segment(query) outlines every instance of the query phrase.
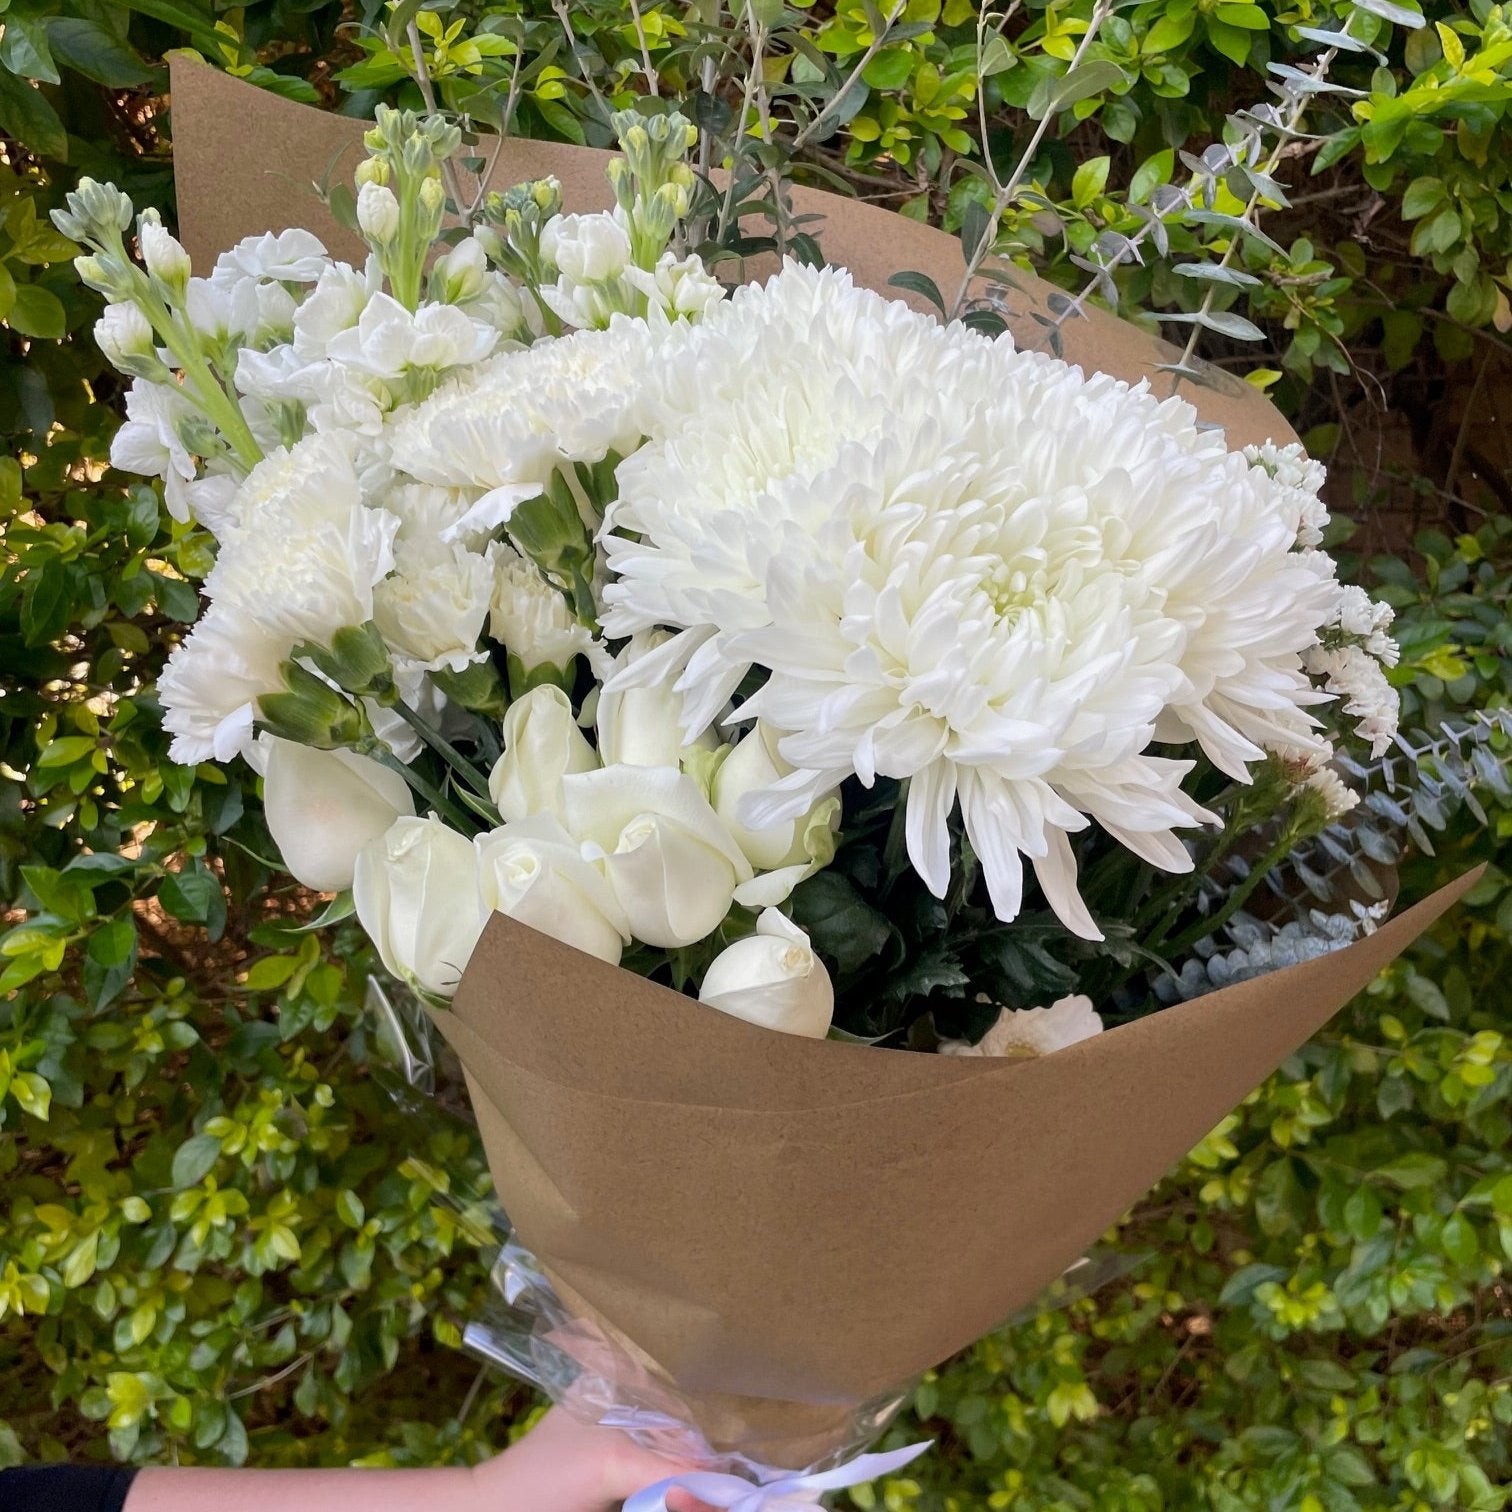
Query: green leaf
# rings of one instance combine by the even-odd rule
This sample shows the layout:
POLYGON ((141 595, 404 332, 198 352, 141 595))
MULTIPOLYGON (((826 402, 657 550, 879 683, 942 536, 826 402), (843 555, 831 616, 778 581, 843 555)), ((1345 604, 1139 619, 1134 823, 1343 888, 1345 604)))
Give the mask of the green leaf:
POLYGON ((1061 75, 1044 78, 1035 87, 1026 106, 1027 113, 1035 120, 1042 120, 1056 111, 1067 108, 1079 101, 1118 87, 1128 82, 1123 70, 1109 60, 1099 59, 1078 66, 1061 75))
POLYGON ((943 315, 947 312, 944 300, 936 282, 926 274, 913 271, 904 271, 892 275, 888 281, 889 285, 922 295, 943 315))
POLYGON ((1270 27, 1270 20, 1266 13, 1260 6, 1252 4, 1221 4, 1214 9, 1214 14, 1221 23, 1242 29, 1254 31, 1268 31, 1270 27))
POLYGON ((172 916, 185 922, 205 925, 216 939, 225 922, 226 909, 223 889, 219 881, 207 871, 186 870, 168 876, 159 889, 157 896, 162 907, 172 916))
POLYGON ((908 83, 919 56, 907 47, 883 48, 874 56, 861 75, 866 84, 874 89, 893 90, 901 89, 908 83))
POLYGON ((1447 1169, 1444 1160, 1422 1152, 1410 1152, 1376 1168, 1375 1175, 1405 1189, 1436 1185, 1443 1180, 1447 1169))
POLYGON ((0 128, 40 156, 66 162, 68 154, 67 133, 53 106, 38 90, 16 75, 0 69, 0 128))
POLYGON ((1458 1265, 1465 1267, 1472 1266, 1479 1256, 1480 1248, 1478 1237, 1471 1221, 1461 1212, 1456 1212, 1447 1221, 1442 1232, 1440 1242, 1443 1252, 1458 1265))
POLYGON ((172 1186, 179 1190, 198 1185, 213 1168, 221 1155, 221 1141, 216 1136, 202 1133, 189 1138, 175 1152, 172 1163, 172 1186))
POLYGON ((90 936, 85 954, 84 984, 91 1006, 98 1011, 112 1001, 130 981, 136 962, 138 945, 136 926, 130 917, 109 921, 90 936))
POLYGON ((0 14, 0 25, 4 25, 0 37, 0 69, 23 78, 58 85, 60 77, 49 48, 46 17, 31 13, 19 2, 0 14))
POLYGON ((7 317, 7 324, 20 335, 36 339, 58 340, 66 335, 66 315, 62 304, 52 293, 36 285, 23 284, 16 287, 14 301, 7 317))
POLYGON ((1401 212, 1404 219, 1411 220, 1419 219, 1438 206, 1447 196, 1447 191, 1441 179, 1430 176, 1421 176, 1411 182, 1404 193, 1401 206, 1401 212))
POLYGON ((1072 198, 1076 209, 1084 209, 1096 198, 1103 193, 1108 179, 1111 160, 1107 154, 1085 160, 1077 169, 1072 179, 1072 198))
POLYGON ((54 56, 62 63, 96 82, 112 88, 127 88, 147 82, 152 76, 152 69, 132 48, 97 21, 80 17, 60 16, 49 19, 47 34, 54 56))

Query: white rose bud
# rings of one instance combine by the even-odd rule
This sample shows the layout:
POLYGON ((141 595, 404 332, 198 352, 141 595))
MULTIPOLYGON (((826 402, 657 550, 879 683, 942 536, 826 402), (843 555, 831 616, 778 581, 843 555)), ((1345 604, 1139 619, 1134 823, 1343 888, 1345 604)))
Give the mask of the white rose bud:
POLYGON ((806 933, 774 908, 767 908, 759 917, 756 934, 735 942, 713 960, 706 972, 698 997, 702 1003, 768 1029, 817 1038, 826 1037, 833 1017, 834 998, 832 984, 826 969, 813 952, 806 933))
POLYGON ((598 283, 619 276, 631 261, 632 249, 629 234, 612 213, 560 215, 548 221, 542 231, 540 244, 543 255, 556 266, 562 277, 578 282, 598 283))
POLYGON ((499 912, 590 955, 617 966, 630 935, 627 920, 601 870, 581 856, 580 849, 554 817, 542 814, 509 823, 474 841, 478 853, 480 902, 486 912, 499 912))
MULTIPOLYGON (((679 766, 688 748, 714 749, 719 742, 712 730, 706 731, 689 747, 682 732, 684 699, 667 677, 650 686, 604 687, 600 694, 595 716, 599 748, 603 763, 648 766, 679 766)), ((669 637, 654 632, 635 635, 616 660, 611 676, 647 655, 669 637)))
POLYGON ((751 862, 758 870, 770 870, 821 859, 826 862, 833 854, 833 835, 841 815, 833 794, 824 795, 804 816, 757 830, 739 822, 738 803, 746 794, 770 787, 793 770, 777 750, 780 735, 759 719, 753 729, 737 744, 715 773, 710 794, 716 811, 751 862), (812 833, 819 826, 821 834, 812 833))
POLYGON ((490 773, 489 788, 493 802, 506 822, 544 813, 563 818, 562 777, 594 770, 599 766, 598 757, 578 727, 567 696, 556 686, 542 685, 510 704, 502 723, 504 751, 490 773))
POLYGON ((708 803, 697 783, 676 768, 617 765, 562 778, 566 829, 582 844, 585 856, 601 862, 635 939, 662 948, 678 948, 704 938, 722 923, 740 885, 751 880, 751 867, 708 803))
POLYGON ((373 181, 362 183, 358 194, 356 211, 359 228, 369 241, 380 246, 386 245, 397 236, 400 222, 400 207, 398 199, 386 185, 373 181))
POLYGON ((423 991, 442 997, 452 997, 482 930, 475 851, 471 841, 433 816, 424 819, 408 817, 396 821, 383 836, 363 847, 354 870, 353 894, 357 915, 389 971, 423 991))
POLYGON ((101 352, 114 367, 121 368, 134 359, 155 356, 154 332, 146 316, 136 304, 131 302, 108 303, 94 328, 95 341, 101 352))
POLYGON ((287 870, 304 886, 323 892, 338 892, 352 886, 357 857, 365 846, 384 835, 397 819, 415 813, 410 791, 402 776, 379 763, 345 750, 321 750, 274 737, 263 737, 269 742, 264 783, 265 819, 287 870))
POLYGON ((155 212, 144 212, 138 222, 138 240, 143 261, 149 273, 166 288, 175 293, 182 293, 190 276, 190 259, 183 245, 163 227, 155 212))

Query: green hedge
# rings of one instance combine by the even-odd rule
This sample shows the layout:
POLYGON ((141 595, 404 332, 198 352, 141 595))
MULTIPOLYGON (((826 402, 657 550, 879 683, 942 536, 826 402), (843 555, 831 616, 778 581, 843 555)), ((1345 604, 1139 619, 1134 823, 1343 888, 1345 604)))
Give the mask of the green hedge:
MULTIPOLYGON (((458 1351, 459 1327, 485 1293, 485 1170, 465 1124, 416 1124, 378 1074, 362 999, 371 958, 353 925, 301 933, 314 905, 272 867, 254 779, 169 765, 151 685, 168 647, 193 615, 210 545, 105 461, 120 394, 88 341, 94 312, 45 216, 80 171, 118 178, 143 203, 172 199, 158 98, 164 50, 185 43, 270 87, 360 112, 403 87, 377 33, 339 32, 340 6, 292 0, 218 13, 200 0, 13 0, 0 15, 0 315, 7 327, 0 404, 0 887, 8 912, 0 946, 0 1464, 65 1453, 229 1463, 437 1462, 482 1454, 522 1421, 531 1399, 458 1351)), ((1512 528, 1498 505, 1507 483, 1459 446, 1406 458, 1402 483, 1430 525, 1413 540, 1381 515, 1383 478, 1350 462, 1349 378, 1308 380, 1323 348, 1342 350, 1398 393, 1485 391, 1474 353, 1500 351, 1496 312, 1453 292, 1484 277, 1505 288, 1507 141, 1440 98, 1375 164, 1347 143, 1323 180, 1346 191, 1289 212, 1296 240, 1245 301, 1269 342, 1239 359, 1289 372, 1275 391, 1337 456, 1340 492, 1362 524, 1360 575, 1382 585, 1401 611, 1403 707, 1428 780, 1401 769, 1396 794, 1433 842, 1403 869, 1404 888, 1418 894, 1478 858, 1494 862, 1470 903, 1233 1115, 1110 1240, 1141 1263, 1103 1293, 997 1333, 922 1387, 895 1438, 934 1434, 938 1452, 859 1504, 902 1508, 1492 1509, 1507 1504, 1512 1335, 1503 1273, 1512 1253, 1507 987, 1512 965, 1511 795, 1504 738, 1465 758, 1432 739, 1512 700, 1512 528), (1335 235, 1347 193, 1380 194, 1378 238, 1335 235), (1404 209, 1436 225, 1452 198, 1459 241, 1413 249, 1404 209)), ((1079 225, 1117 226, 1139 167, 1216 136, 1224 111, 1259 97, 1266 58, 1298 54, 1311 11, 1177 1, 1125 8, 1104 45, 1143 56, 1135 83, 1065 120, 1038 177, 1063 229, 1008 216, 1005 241, 1071 284, 1079 225)), ((974 10, 911 0, 898 39, 879 51, 847 131, 819 147, 815 169, 949 222, 977 189, 951 158, 976 152, 974 10)), ((540 134, 593 137, 595 109, 580 68, 611 98, 637 90, 643 55, 627 10, 596 3, 584 15, 575 56, 559 48, 551 7, 468 8, 445 91, 474 92, 499 55, 459 51, 467 35, 513 36, 531 58, 517 125, 540 134)), ((1058 56, 1087 4, 1026 9, 989 60, 988 124, 1006 158, 1024 76, 1058 56)), ((836 80, 868 42, 866 9, 844 3, 778 19, 806 31, 815 78, 836 80)), ((699 35, 687 7, 644 5, 642 27, 669 88, 695 86, 699 35)), ((1449 44, 1437 30, 1425 41, 1389 41, 1390 68, 1365 78, 1368 98, 1409 99, 1449 44)), ((1182 304, 1170 257, 1120 272, 1129 304, 1182 304)), ((1441 17, 1477 58, 1505 23, 1484 6, 1441 17)), ((1501 110, 1507 60, 1485 87, 1501 110)))

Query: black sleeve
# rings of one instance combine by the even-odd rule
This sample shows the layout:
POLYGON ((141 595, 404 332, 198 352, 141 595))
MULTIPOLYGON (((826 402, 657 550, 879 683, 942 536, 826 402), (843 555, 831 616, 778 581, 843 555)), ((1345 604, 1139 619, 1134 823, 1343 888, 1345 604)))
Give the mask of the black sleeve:
POLYGON ((0 1512, 121 1512, 135 1471, 124 1467, 86 1467, 62 1465, 45 1465, 0 1471, 0 1512))

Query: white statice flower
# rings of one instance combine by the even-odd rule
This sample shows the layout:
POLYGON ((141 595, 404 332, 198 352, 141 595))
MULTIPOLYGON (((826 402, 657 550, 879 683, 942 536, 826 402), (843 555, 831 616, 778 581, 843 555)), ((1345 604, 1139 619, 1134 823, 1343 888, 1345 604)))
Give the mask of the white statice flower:
POLYGON ((1288 515, 1296 518, 1297 545, 1308 549, 1320 545, 1329 520, 1329 513, 1320 496, 1327 471, 1296 442, 1281 447, 1273 443, 1243 448, 1243 454, 1248 461, 1271 477, 1287 502, 1288 515))
POLYGON ((403 540, 395 548, 395 572, 373 589, 373 620, 387 644, 432 671, 444 669, 458 672, 487 654, 478 645, 488 616, 498 567, 499 547, 491 545, 479 554, 458 543, 447 544, 435 538, 403 540))
POLYGON ((1199 429, 1191 405, 937 322, 855 286, 842 271, 788 267, 763 288, 747 287, 663 344, 641 400, 644 445, 623 461, 602 544, 612 579, 603 591, 605 633, 618 638, 660 626, 677 633, 610 686, 676 679, 690 733, 713 721, 753 665, 770 675, 735 717, 759 716, 779 733, 778 752, 794 771, 740 802, 740 822, 760 828, 797 815, 847 777, 907 779, 908 855, 937 896, 949 883, 950 816, 958 808, 1001 919, 1020 910, 1026 857, 1058 917, 1086 938, 1100 933, 1078 895, 1070 835, 1094 822, 1155 866, 1186 871, 1192 860, 1177 831, 1212 819, 1180 789, 1192 763, 1147 754, 1153 740, 1199 744, 1211 760, 1241 781, 1270 747, 1326 750, 1309 707, 1322 699, 1301 661, 1336 602, 1337 584, 1297 549, 1302 507, 1268 471, 1199 429))
POLYGON ((576 617, 563 594, 543 578, 533 562, 506 547, 502 549, 494 582, 490 616, 490 636, 518 661, 526 674, 547 666, 565 674, 576 656, 595 657, 599 648, 590 630, 576 617))
POLYGON ((1373 755, 1379 757, 1389 748, 1397 732, 1400 713, 1400 696, 1387 680, 1379 662, 1364 648, 1354 645, 1316 646, 1306 652, 1303 659, 1309 673, 1321 681, 1327 692, 1343 699, 1343 712, 1355 720, 1356 734, 1369 744, 1373 755))
POLYGON ((1371 656, 1387 667, 1395 666, 1399 659, 1399 648, 1389 632, 1396 613, 1390 605, 1371 599, 1364 589, 1354 585, 1341 586, 1333 622, 1341 633, 1355 641, 1371 656))
POLYGON ((395 466, 418 481, 481 490, 481 495, 462 523, 465 528, 492 529, 505 522, 516 505, 537 496, 564 462, 600 463, 610 453, 627 453, 641 437, 638 397, 649 367, 662 360, 644 322, 620 317, 605 331, 584 331, 497 355, 459 382, 449 383, 394 421, 389 452, 395 466))
POLYGON ((241 499, 221 541, 217 562, 206 580, 205 591, 219 610, 236 612, 290 648, 303 641, 327 645, 336 630, 363 624, 374 616, 374 588, 394 567, 393 543, 399 521, 387 512, 365 506, 347 446, 337 437, 314 435, 259 464, 248 477, 244 490, 257 500, 241 499))
POLYGON ((1060 999, 1050 1006, 1023 1010, 1002 1009, 998 1019, 979 1043, 973 1045, 963 1041, 943 1041, 939 1048, 942 1054, 960 1056, 1030 1058, 1051 1054, 1100 1033, 1103 1025, 1089 998, 1077 995, 1060 999))
POLYGON ((1331 766, 1323 765, 1308 773, 1301 785, 1303 789, 1316 795, 1322 802, 1326 818, 1330 823, 1359 806, 1360 794, 1346 785, 1331 766))
POLYGON ((246 278, 284 283, 307 284, 316 282, 330 266, 330 259, 322 242, 312 232, 299 228, 292 228, 279 232, 270 232, 245 238, 217 258, 211 276, 213 283, 233 283, 246 278))

